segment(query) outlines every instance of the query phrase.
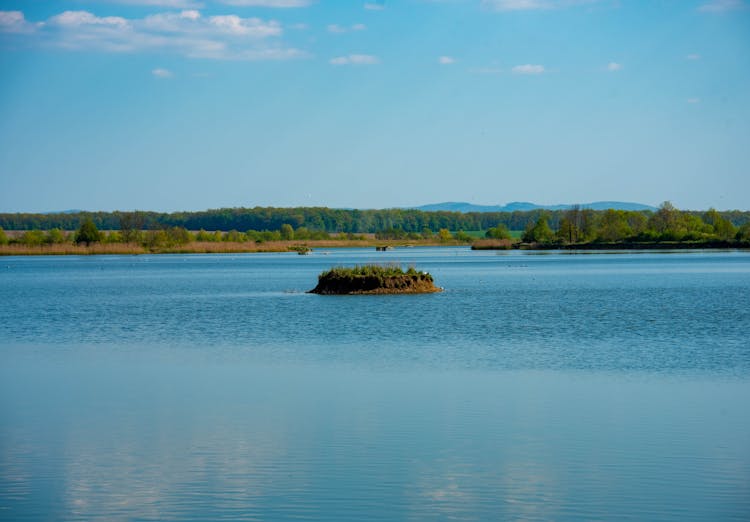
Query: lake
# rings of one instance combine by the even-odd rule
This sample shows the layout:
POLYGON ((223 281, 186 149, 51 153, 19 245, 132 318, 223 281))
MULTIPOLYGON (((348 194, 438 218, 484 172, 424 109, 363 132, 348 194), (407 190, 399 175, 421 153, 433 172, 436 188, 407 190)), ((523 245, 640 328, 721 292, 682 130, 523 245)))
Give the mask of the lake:
POLYGON ((0 257, 0 520, 600 520, 749 520, 750 510, 750 252, 629 252, 625 253, 473 252, 466 248, 404 248, 382 253, 367 249, 317 250, 307 257, 291 254, 26 257, 0 257), (445 292, 425 295, 325 296, 306 294, 327 267, 389 261, 430 272, 445 292))

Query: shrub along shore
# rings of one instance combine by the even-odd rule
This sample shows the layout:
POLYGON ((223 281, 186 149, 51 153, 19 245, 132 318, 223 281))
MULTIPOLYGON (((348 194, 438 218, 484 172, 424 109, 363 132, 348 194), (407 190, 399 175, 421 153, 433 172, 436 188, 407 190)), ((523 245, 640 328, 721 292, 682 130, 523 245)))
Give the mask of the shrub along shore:
POLYGON ((305 251, 310 248, 471 245, 475 249, 585 249, 602 250, 627 249, 750 248, 750 220, 736 225, 721 213, 712 209, 702 213, 681 211, 666 202, 656 211, 596 211, 575 207, 558 213, 529 211, 524 231, 511 232, 502 221, 488 222, 489 228, 471 232, 424 228, 420 233, 393 226, 371 233, 331 232, 283 223, 277 230, 249 230, 242 232, 236 230, 190 231, 180 226, 165 226, 144 231, 138 213, 120 213, 119 228, 101 232, 91 217, 84 217, 76 230, 63 230, 59 228, 6 231, 0 228, 0 255, 57 255, 175 253, 223 253, 305 251))

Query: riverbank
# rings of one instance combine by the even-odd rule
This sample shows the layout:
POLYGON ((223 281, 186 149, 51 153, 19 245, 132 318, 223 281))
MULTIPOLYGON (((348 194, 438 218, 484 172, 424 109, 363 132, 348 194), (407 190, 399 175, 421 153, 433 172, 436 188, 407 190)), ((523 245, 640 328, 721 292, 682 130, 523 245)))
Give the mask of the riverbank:
POLYGON ((148 247, 135 243, 93 243, 89 245, 66 243, 47 244, 33 246, 17 244, 0 245, 0 256, 49 255, 129 255, 152 254, 248 253, 297 252, 301 250, 328 248, 373 248, 384 247, 451 246, 468 246, 459 241, 411 240, 327 240, 248 242, 192 242, 181 245, 148 247))
POLYGON ((475 250, 588 250, 607 251, 630 250, 667 250, 750 249, 750 242, 744 241, 674 242, 643 243, 639 242, 568 244, 511 243, 506 240, 482 240, 469 244, 460 241, 412 240, 340 240, 275 241, 263 242, 202 242, 196 241, 181 245, 148 247, 135 243, 94 243, 90 245, 66 243, 45 244, 32 246, 19 244, 0 245, 0 256, 91 255, 190 254, 251 253, 310 252, 314 249, 363 248, 382 249, 416 247, 465 246, 475 250))

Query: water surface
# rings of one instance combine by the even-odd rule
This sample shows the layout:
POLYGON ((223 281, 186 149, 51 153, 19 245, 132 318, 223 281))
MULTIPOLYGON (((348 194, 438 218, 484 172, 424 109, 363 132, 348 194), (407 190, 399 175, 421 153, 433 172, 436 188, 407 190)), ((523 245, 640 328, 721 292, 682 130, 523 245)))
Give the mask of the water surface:
POLYGON ((745 520, 750 518, 750 369, 750 255, 742 252, 706 252, 597 254, 474 252, 460 248, 415 248, 383 253, 357 249, 295 254, 0 258, 0 518, 10 520, 283 520, 556 519, 745 520), (374 261, 398 262, 431 272, 444 293, 414 296, 321 296, 306 294, 324 268, 374 261))

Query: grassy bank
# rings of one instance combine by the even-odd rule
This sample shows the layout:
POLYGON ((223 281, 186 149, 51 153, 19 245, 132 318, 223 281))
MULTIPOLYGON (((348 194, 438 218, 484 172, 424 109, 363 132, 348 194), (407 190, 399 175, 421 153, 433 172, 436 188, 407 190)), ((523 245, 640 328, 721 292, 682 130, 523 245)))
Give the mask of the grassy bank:
POLYGON ((9 256, 32 255, 126 255, 184 253, 251 253, 296 251, 301 247, 320 249, 325 248, 373 248, 381 246, 399 247, 414 246, 457 246, 466 244, 458 241, 412 240, 378 240, 374 239, 354 240, 326 239, 326 240, 247 242, 212 242, 195 241, 180 245, 151 247, 151 248, 135 243, 93 243, 89 245, 68 243, 56 243, 31 246, 20 244, 12 244, 0 245, 0 255, 9 256))

